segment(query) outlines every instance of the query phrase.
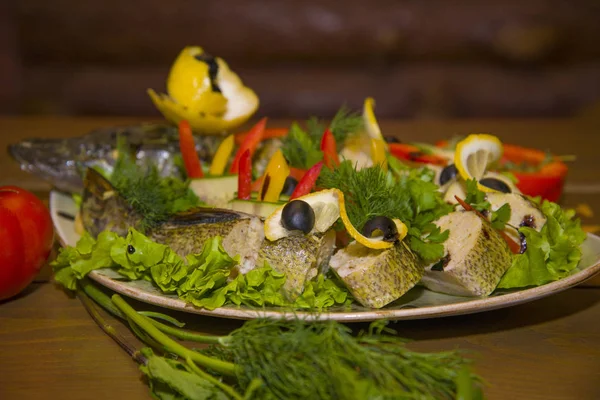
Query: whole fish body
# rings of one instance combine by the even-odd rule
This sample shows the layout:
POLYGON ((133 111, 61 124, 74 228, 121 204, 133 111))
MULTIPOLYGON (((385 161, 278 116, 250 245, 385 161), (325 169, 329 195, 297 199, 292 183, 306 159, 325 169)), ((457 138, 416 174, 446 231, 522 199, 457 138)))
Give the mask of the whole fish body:
MULTIPOLYGON (((175 214, 167 220, 147 229, 146 235, 156 242, 167 245, 184 258, 188 254, 201 253, 205 240, 217 236, 222 236, 224 249, 232 256, 239 255, 241 259, 236 272, 244 274, 257 267, 262 267, 266 261, 275 271, 285 274, 288 278, 283 288, 288 298, 292 300, 302 293, 306 281, 316 275, 317 271, 328 261, 334 251, 334 244, 329 235, 306 235, 289 237, 272 242, 265 238, 263 221, 257 216, 225 209, 211 208, 195 208, 184 212, 175 214)), ((135 211, 107 180, 95 170, 89 168, 85 177, 80 215, 84 229, 94 236, 105 230, 110 230, 124 237, 130 227, 141 227, 142 215, 135 211)))
MULTIPOLYGON (((124 138, 135 156, 136 163, 141 166, 155 165, 162 176, 172 176, 184 178, 182 169, 177 161, 180 155, 179 140, 177 127, 164 124, 142 124, 132 126, 99 128, 79 137, 60 139, 28 139, 9 146, 8 153, 20 164, 21 169, 37 176, 52 184, 55 188, 68 193, 80 193, 83 188, 83 177, 88 168, 95 167, 111 173, 118 156, 117 141, 119 137, 124 138)), ((195 135, 196 149, 202 162, 208 166, 224 136, 204 135, 195 135)), ((261 173, 273 152, 272 148, 280 146, 280 140, 267 139, 262 142, 254 159, 254 163, 257 173, 261 173)))

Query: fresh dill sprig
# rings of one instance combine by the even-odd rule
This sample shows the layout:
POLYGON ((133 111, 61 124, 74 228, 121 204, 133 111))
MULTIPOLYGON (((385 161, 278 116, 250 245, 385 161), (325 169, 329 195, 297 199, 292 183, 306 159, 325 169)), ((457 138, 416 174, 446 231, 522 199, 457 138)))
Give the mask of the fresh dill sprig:
POLYGON ((318 186, 325 188, 338 188, 344 193, 348 216, 353 225, 360 231, 368 220, 377 216, 385 216, 391 218, 398 218, 404 221, 411 220, 413 216, 413 211, 410 205, 410 194, 379 166, 357 169, 348 161, 344 161, 335 169, 324 168, 319 176, 318 186))
MULTIPOLYGON (((411 351, 405 347, 406 341, 374 327, 354 337, 350 328, 333 321, 308 324, 301 321, 254 320, 228 335, 225 348, 232 356, 221 353, 224 359, 231 360, 240 367, 237 377, 242 388, 258 378, 264 383, 256 395, 262 399, 296 398, 301 399, 333 399, 378 398, 411 399, 420 398, 455 399, 457 390, 456 378, 470 364, 459 352, 421 353, 411 351)), ((470 372, 468 377, 474 386, 479 379, 470 372)))
POLYGON ((323 168, 317 185, 324 188, 337 188, 344 192, 348 216, 353 225, 360 231, 366 222, 377 215, 401 219, 408 226, 408 243, 412 250, 425 262, 432 262, 444 256, 442 243, 448 238, 448 231, 440 232, 433 221, 454 210, 452 206, 444 202, 433 180, 434 172, 426 168, 406 170, 397 175, 385 171, 379 166, 358 169, 352 166, 351 161, 344 161, 335 169, 323 168))
POLYGON ((143 230, 153 226, 167 219, 173 214, 202 204, 200 200, 188 186, 188 183, 173 177, 162 177, 155 165, 149 164, 145 167, 137 165, 125 140, 119 137, 117 149, 119 154, 110 180, 117 190, 138 213, 144 217, 140 228, 143 230))

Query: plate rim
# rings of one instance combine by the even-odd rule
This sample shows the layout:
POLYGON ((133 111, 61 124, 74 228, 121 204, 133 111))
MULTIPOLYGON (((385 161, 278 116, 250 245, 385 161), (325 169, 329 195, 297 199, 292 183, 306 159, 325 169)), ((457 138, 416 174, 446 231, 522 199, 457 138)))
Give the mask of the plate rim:
MULTIPOLYGON (((211 310, 196 307, 180 299, 147 292, 140 289, 134 289, 120 281, 111 278, 95 271, 90 272, 88 276, 98 283, 122 295, 156 306, 193 314, 224 318, 245 320, 259 318, 268 318, 289 319, 300 318, 308 321, 321 320, 334 320, 342 322, 362 322, 382 319, 395 320, 407 320, 435 318, 478 313, 512 306, 540 299, 573 287, 585 281, 600 272, 600 256, 593 264, 580 271, 565 278, 539 286, 490 297, 479 298, 455 303, 421 307, 410 307, 395 309, 382 309, 324 312, 317 313, 308 311, 270 310, 255 308, 231 307, 222 307, 211 310)), ((59 217, 56 203, 59 195, 66 196, 68 195, 54 189, 50 191, 49 203, 52 221, 60 244, 64 247, 67 245, 63 237, 62 226, 57 222, 59 217)), ((600 247, 600 236, 587 233, 588 240, 594 240, 600 247)))

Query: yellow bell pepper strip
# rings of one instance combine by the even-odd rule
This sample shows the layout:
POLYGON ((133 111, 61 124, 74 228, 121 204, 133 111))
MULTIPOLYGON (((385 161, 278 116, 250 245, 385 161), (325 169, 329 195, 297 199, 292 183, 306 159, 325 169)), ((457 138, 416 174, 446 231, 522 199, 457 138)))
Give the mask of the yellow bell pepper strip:
POLYGON ((245 200, 250 200, 251 196, 252 172, 251 170, 252 166, 250 152, 249 150, 246 150, 240 158, 239 163, 238 186, 238 199, 245 200))
POLYGON ((299 181, 294 191, 290 197, 290 200, 309 194, 314 187, 324 164, 322 160, 308 170, 299 181))
POLYGON ((366 132, 370 138, 375 139, 379 139, 383 141, 385 146, 386 144, 384 138, 382 134, 374 113, 375 101, 373 98, 369 97, 365 99, 363 107, 363 120, 366 132))
POLYGON ((209 171, 211 175, 221 175, 224 173, 227 163, 232 152, 234 147, 234 135, 229 135, 226 139, 222 141, 217 150, 212 161, 209 171))
POLYGON ((261 188, 259 192, 259 201, 274 202, 278 201, 286 179, 290 172, 289 167, 281 150, 278 150, 271 158, 267 166, 261 188))
POLYGON ((325 165, 330 168, 334 168, 340 164, 339 156, 338 156, 336 144, 335 139, 330 129, 327 129, 324 133, 321 141, 320 148, 323 153, 325 165))
POLYGON ((195 144, 190 125, 185 119, 179 122, 179 133, 180 149, 187 174, 189 178, 203 178, 203 173, 198 155, 196 151, 195 144))
POLYGON ((241 156, 247 149, 250 154, 251 159, 261 140, 264 133, 267 121, 267 117, 264 117, 249 131, 243 142, 237 152, 232 164, 229 172, 232 174, 238 173, 239 164, 241 156))
POLYGON ((380 165, 383 170, 387 171, 388 164, 387 166, 386 148, 386 144, 383 140, 379 139, 371 138, 371 157, 375 165, 380 165))

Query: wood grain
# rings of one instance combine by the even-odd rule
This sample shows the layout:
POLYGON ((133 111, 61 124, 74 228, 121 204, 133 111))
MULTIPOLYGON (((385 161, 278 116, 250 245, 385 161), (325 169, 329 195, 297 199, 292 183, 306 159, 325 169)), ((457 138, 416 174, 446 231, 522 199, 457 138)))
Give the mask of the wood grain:
MULTIPOLYGON (((600 286, 600 279, 595 279, 588 288, 579 287, 531 303, 486 313, 440 319, 400 322, 393 324, 399 335, 413 339, 412 347, 426 352, 458 348, 469 351, 476 363, 476 369, 488 383, 486 394, 488 399, 600 399, 600 286)), ((0 399, 36 399, 40 398, 85 399, 110 398, 149 399, 149 393, 134 362, 115 344, 98 329, 77 300, 69 297, 49 282, 49 270, 45 269, 41 278, 45 283, 32 284, 20 297, 0 304, 0 399)), ((455 134, 486 131, 499 135, 503 140, 528 146, 545 147, 560 154, 576 154, 578 159, 571 164, 566 194, 562 200, 565 207, 587 202, 596 213, 583 221, 588 224, 600 224, 600 176, 597 159, 600 140, 598 119, 565 120, 461 120, 408 122, 386 121, 381 123, 384 133, 396 135, 404 140, 434 141, 455 134)), ((141 118, 0 118, 0 148, 29 137, 70 137, 80 135, 96 127, 140 122, 141 118)), ((49 188, 41 179, 23 173, 10 158, 3 156, 0 160, 0 185, 16 184, 35 191, 45 199, 49 188)), ((174 313, 175 317, 186 320, 191 328, 221 335, 239 326, 241 322, 174 313)), ((287 126, 290 121, 271 121, 272 126, 287 126)), ((128 332, 119 322, 114 322, 116 328, 128 332)), ((127 332, 132 343, 139 343, 127 332)), ((132 302, 140 308, 151 307, 132 302)), ((366 327, 357 323, 354 329, 366 327)))
MULTIPOLYGON (((577 288, 534 302, 506 309, 472 315, 420 321, 406 321, 392 324, 398 335, 412 339, 411 348, 421 351, 440 351, 458 348, 468 352, 470 358, 474 359, 476 371, 487 381, 486 394, 489 400, 510 398, 537 400, 600 399, 600 346, 600 288, 588 289, 577 288)), ((151 398, 134 362, 94 324, 77 299, 70 298, 50 283, 33 285, 28 292, 18 298, 0 305, 0 398, 4 400, 48 398, 75 399, 121 398, 130 400, 151 398)), ((189 315, 173 312, 174 316, 187 322, 191 328, 222 334, 240 326, 241 322, 189 315)), ((113 322, 115 327, 126 334, 131 343, 139 344, 120 322, 113 322)), ((358 331, 367 325, 357 324, 352 327, 358 331)), ((140 310, 150 308, 132 301, 140 310)))

